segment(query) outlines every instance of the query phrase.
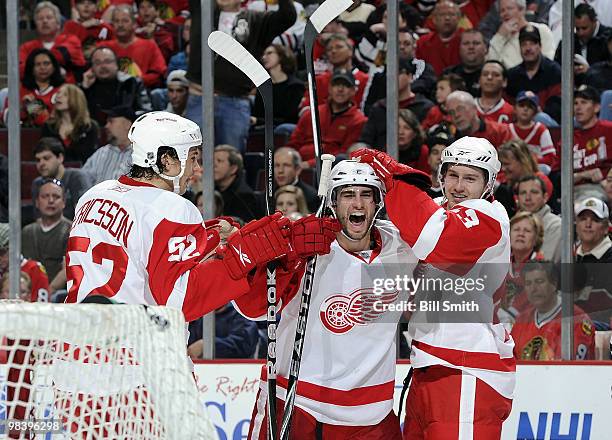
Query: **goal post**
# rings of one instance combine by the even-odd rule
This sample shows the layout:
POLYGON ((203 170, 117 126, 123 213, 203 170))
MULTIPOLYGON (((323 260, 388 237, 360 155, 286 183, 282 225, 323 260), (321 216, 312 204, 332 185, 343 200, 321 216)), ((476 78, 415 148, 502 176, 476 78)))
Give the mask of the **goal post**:
POLYGON ((0 438, 46 438, 47 432, 60 439, 217 439, 216 432, 208 417, 199 394, 186 352, 186 329, 182 311, 173 308, 132 305, 70 304, 49 304, 14 302, 0 302, 0 438))

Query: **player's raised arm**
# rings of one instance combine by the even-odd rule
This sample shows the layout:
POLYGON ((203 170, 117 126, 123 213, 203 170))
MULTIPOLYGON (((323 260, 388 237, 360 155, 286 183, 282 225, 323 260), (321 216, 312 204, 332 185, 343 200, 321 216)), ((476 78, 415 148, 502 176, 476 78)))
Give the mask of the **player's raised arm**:
POLYGON ((399 229, 402 237, 413 249, 418 257, 431 263, 446 262, 465 264, 476 262, 489 247, 508 239, 502 232, 502 225, 508 223, 508 217, 502 206, 492 200, 493 185, 500 166, 493 146, 485 139, 466 137, 455 142, 443 151, 439 174, 439 178, 444 197, 441 204, 431 199, 425 190, 430 184, 429 176, 420 171, 399 163, 383 152, 362 149, 354 154, 363 162, 370 163, 387 185, 386 207, 390 219, 399 229))

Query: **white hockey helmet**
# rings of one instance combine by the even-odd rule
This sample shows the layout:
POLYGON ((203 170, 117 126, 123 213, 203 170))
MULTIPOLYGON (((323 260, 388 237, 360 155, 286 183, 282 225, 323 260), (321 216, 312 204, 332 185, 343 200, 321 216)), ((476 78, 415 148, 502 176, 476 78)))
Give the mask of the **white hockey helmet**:
POLYGON ((173 180, 174 192, 179 193, 179 181, 184 172, 190 148, 202 146, 202 136, 198 125, 194 122, 178 115, 163 111, 156 111, 142 114, 132 125, 128 133, 128 137, 132 144, 132 161, 134 165, 146 168, 152 167, 163 179, 173 180), (169 147, 175 150, 181 165, 181 171, 178 176, 166 176, 157 168, 158 151, 160 147, 169 147))
POLYGON ((341 161, 332 168, 329 180, 327 198, 327 206, 335 213, 336 190, 344 186, 355 185, 372 187, 376 189, 376 201, 378 208, 375 217, 384 205, 385 188, 383 183, 369 164, 363 163, 351 159, 341 161))
POLYGON ((440 165, 438 168, 438 180, 444 195, 444 187, 443 182, 445 173, 451 165, 464 165, 476 167, 486 171, 488 178, 481 198, 487 198, 493 193, 496 177, 501 168, 501 164, 498 158, 497 151, 493 145, 486 139, 473 137, 464 137, 457 140, 443 150, 440 165))

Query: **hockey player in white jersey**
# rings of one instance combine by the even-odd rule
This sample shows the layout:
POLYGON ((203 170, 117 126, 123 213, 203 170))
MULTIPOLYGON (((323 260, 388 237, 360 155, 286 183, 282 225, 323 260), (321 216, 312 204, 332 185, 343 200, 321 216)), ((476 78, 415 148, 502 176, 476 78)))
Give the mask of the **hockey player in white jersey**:
POLYGON ((199 127, 192 121, 167 112, 150 112, 139 117, 130 128, 128 136, 133 146, 133 166, 129 175, 100 183, 89 190, 79 200, 67 247, 68 302, 81 302, 90 295, 102 295, 120 303, 135 304, 165 305, 182 309, 188 322, 196 319, 251 290, 247 275, 258 266, 291 253, 304 253, 304 241, 315 241, 317 231, 323 235, 324 221, 311 216, 293 224, 278 213, 253 222, 229 235, 226 246, 220 246, 220 233, 223 225, 226 230, 230 223, 217 219, 204 222, 196 206, 179 195, 185 191, 188 180, 199 167, 198 160, 202 139, 199 127), (308 224, 309 237, 301 234, 300 224, 308 224))
POLYGON ((497 321, 495 311, 503 293, 503 286, 510 266, 509 221, 505 208, 491 196, 500 165, 495 148, 484 138, 465 137, 456 141, 443 151, 438 177, 444 196, 440 204, 431 200, 425 191, 430 182, 429 175, 399 163, 385 153, 373 150, 359 150, 352 155, 362 162, 371 164, 380 178, 385 181, 387 191, 385 202, 390 220, 398 227, 401 236, 412 248, 417 257, 426 262, 426 270, 438 277, 484 279, 484 286, 481 305, 486 312, 487 322, 423 322, 413 315, 409 327, 412 338, 411 362, 414 372, 406 405, 406 416, 403 433, 404 439, 499 439, 503 422, 510 414, 515 381, 515 366, 512 338, 497 321))
MULTIPOLYGON (((306 329, 295 407, 289 438, 293 440, 335 439, 401 439, 399 419, 392 410, 396 359, 396 331, 401 312, 385 310, 385 306, 406 299, 408 293, 395 290, 377 290, 377 280, 403 275, 416 266, 418 260, 390 222, 376 219, 383 206, 384 186, 371 167, 351 160, 339 162, 332 170, 328 190, 328 207, 343 226, 331 246, 331 253, 318 257, 310 305, 310 315, 306 329)), ((281 318, 277 332, 277 413, 279 425, 282 418, 303 280, 305 260, 301 260, 277 270, 277 293, 281 310, 281 318)), ((255 293, 234 300, 240 313, 252 319, 264 319, 266 310, 265 272, 258 272, 259 287, 255 293)), ((266 394, 265 373, 263 369, 261 383, 250 426, 249 439, 265 439, 267 423, 265 413, 266 394)))

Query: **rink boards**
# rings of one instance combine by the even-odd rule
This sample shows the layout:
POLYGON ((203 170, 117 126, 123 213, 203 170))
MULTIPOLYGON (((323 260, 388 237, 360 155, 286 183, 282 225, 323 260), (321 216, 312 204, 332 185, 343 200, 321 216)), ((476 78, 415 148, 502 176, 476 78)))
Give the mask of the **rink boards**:
MULTIPOLYGON (((571 363, 558 362, 519 365, 517 369, 517 389, 511 415, 504 425, 503 440, 526 439, 551 440, 608 440, 612 431, 612 363, 597 362, 571 363)), ((195 364, 195 371, 204 404, 221 440, 235 440, 246 439, 255 398, 259 385, 261 363, 257 361, 231 362, 212 361, 195 364)), ((402 384, 409 367, 405 362, 397 367, 394 409, 397 410, 402 384)), ((5 369, 0 367, 0 394, 5 397, 5 369)), ((55 436, 47 435, 36 437, 49 439, 65 438, 61 435, 55 436)), ((49 417, 53 411, 50 401, 44 416, 49 417)), ((0 406, 0 420, 5 418, 5 409, 0 406)), ((0 431, 0 439, 6 438, 0 431)))

